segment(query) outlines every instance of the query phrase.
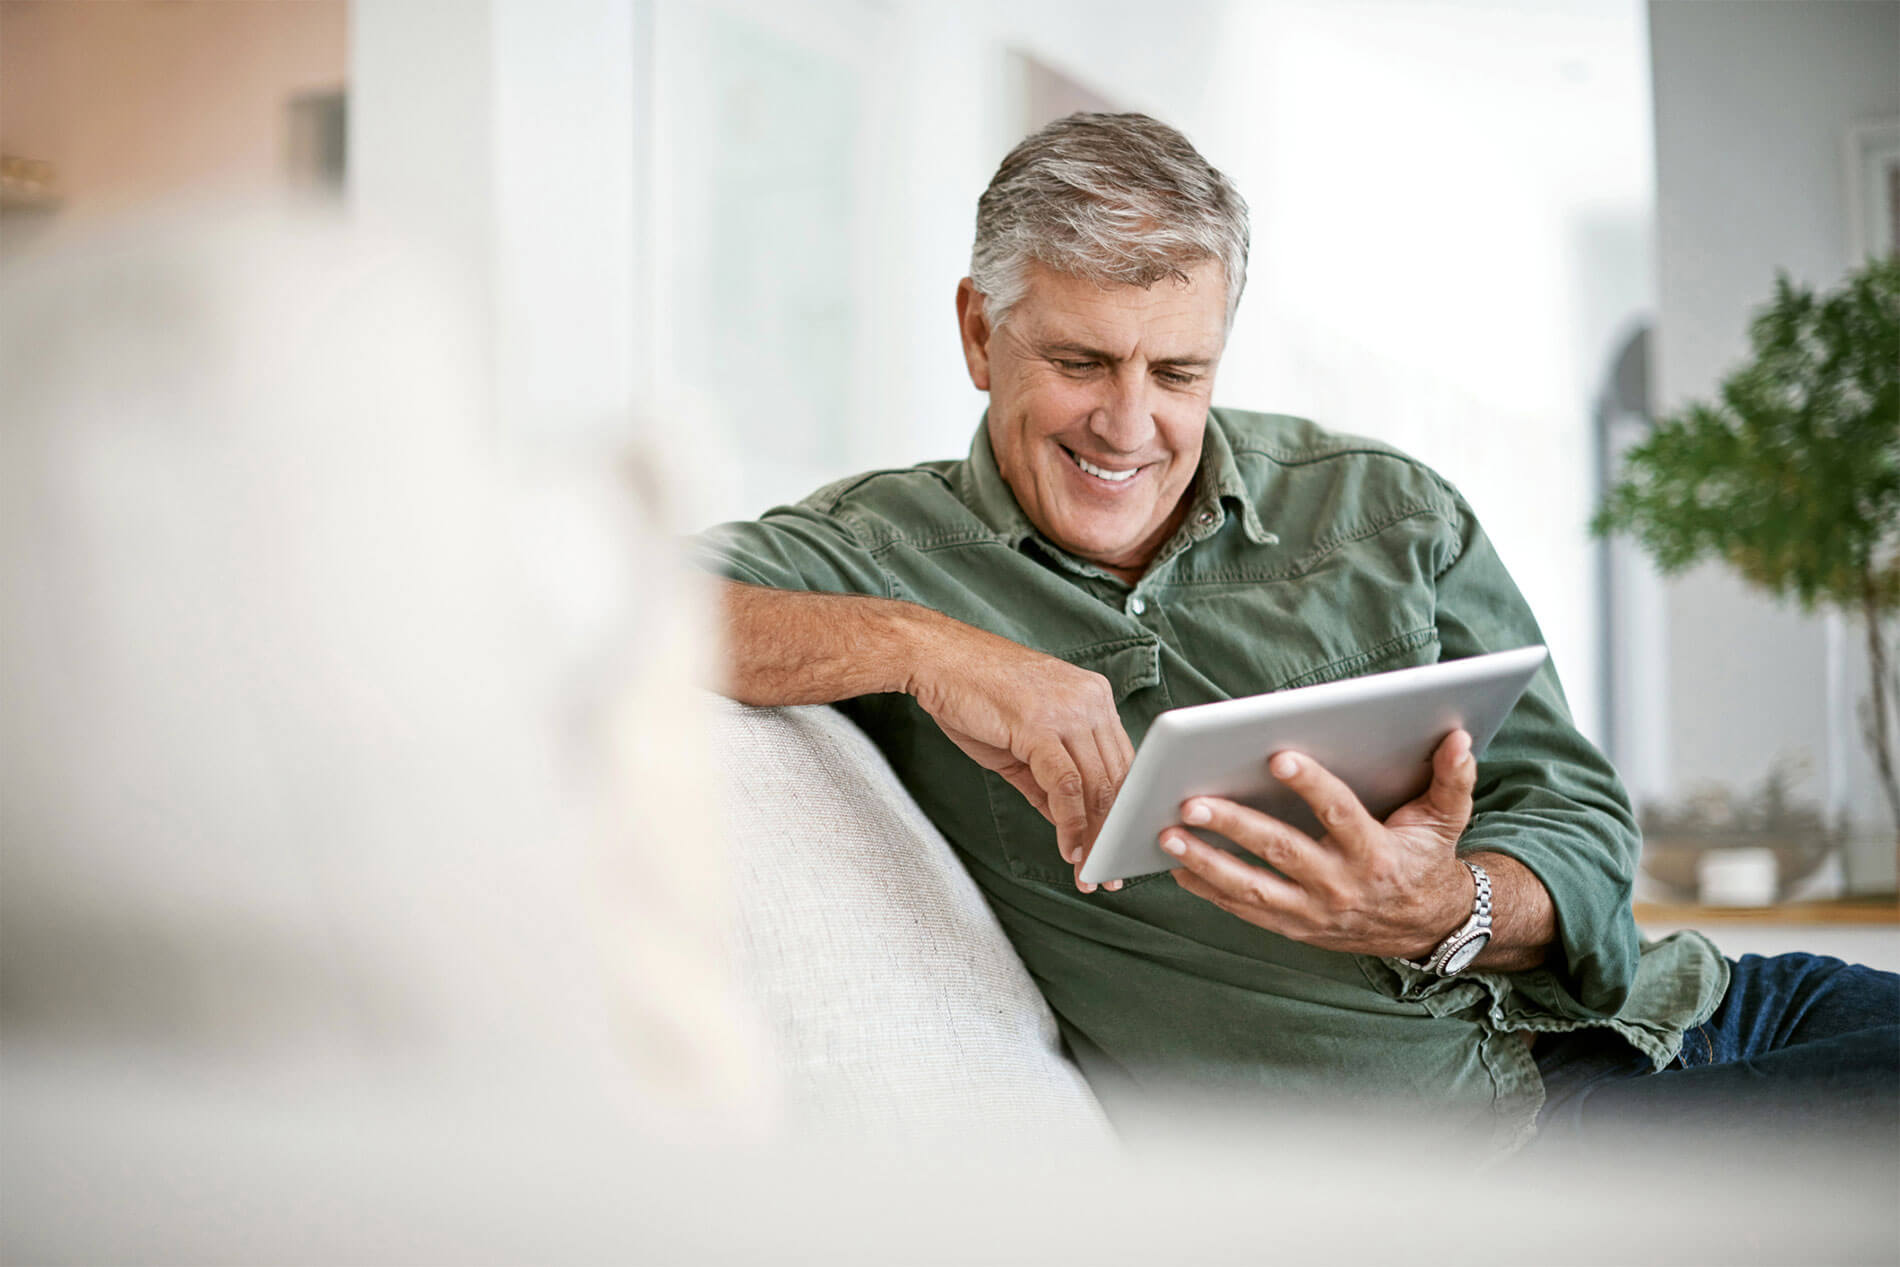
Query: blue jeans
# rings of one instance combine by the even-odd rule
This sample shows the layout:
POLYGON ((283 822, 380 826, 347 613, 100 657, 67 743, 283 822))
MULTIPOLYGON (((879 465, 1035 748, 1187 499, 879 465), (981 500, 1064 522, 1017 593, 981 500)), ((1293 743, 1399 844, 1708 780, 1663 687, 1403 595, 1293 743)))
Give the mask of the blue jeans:
POLYGON ((1788 954, 1766 958, 1749 954, 1732 963, 1732 980, 1724 999, 1708 1023, 1688 1030, 1677 1059, 1661 1071, 1610 1030, 1588 1030, 1541 1040, 1535 1051, 1547 1093, 1539 1133, 1550 1139, 1587 1138, 1629 1127, 1805 1135, 1836 1142, 1860 1141, 1891 1150, 1900 1139, 1900 976, 1822 956, 1788 954))

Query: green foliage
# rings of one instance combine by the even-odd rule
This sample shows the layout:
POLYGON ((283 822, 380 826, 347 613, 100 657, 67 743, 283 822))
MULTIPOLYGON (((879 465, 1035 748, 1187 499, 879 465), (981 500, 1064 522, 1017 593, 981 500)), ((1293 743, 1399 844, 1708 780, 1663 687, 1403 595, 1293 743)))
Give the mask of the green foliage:
POLYGON ((1900 257, 1870 262, 1835 291, 1819 297, 1779 276, 1773 301, 1757 314, 1749 330, 1754 358, 1723 381, 1715 402, 1698 402, 1659 423, 1647 439, 1626 453, 1624 473, 1591 525, 1595 534, 1632 534, 1666 573, 1711 557, 1725 560, 1750 582, 1811 609, 1819 603, 1879 611, 1900 605, 1900 257))

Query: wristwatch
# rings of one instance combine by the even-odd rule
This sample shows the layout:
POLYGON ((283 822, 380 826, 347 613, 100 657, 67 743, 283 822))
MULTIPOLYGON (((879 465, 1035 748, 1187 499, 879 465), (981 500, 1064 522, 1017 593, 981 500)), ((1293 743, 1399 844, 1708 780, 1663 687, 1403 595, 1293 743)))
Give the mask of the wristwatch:
POLYGON ((1465 971, 1489 943, 1492 933, 1492 896, 1489 876, 1482 867, 1466 859, 1459 859, 1472 873, 1476 888, 1473 911, 1467 921, 1443 940, 1423 961, 1403 960, 1416 969, 1447 977, 1465 971))

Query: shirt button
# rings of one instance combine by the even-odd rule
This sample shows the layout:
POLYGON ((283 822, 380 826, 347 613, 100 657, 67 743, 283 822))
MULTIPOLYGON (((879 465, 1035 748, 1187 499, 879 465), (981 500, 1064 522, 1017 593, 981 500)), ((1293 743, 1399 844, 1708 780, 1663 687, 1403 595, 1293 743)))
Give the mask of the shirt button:
POLYGON ((1130 613, 1137 616, 1142 615, 1146 609, 1146 604, 1145 600, 1139 597, 1131 597, 1128 602, 1127 606, 1130 613))
POLYGON ((1211 510, 1204 510, 1197 515, 1197 522, 1203 526, 1210 525, 1215 522, 1216 517, 1215 512, 1211 510))

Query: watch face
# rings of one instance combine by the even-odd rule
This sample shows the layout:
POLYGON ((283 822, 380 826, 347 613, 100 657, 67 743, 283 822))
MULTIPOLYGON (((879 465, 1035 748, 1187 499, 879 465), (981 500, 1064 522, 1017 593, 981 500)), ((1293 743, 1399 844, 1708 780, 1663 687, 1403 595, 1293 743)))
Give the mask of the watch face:
POLYGON ((1483 951, 1490 939, 1490 934, 1486 932, 1479 932, 1462 944, 1447 957, 1441 970, 1444 974, 1449 975, 1463 971, 1483 951))

